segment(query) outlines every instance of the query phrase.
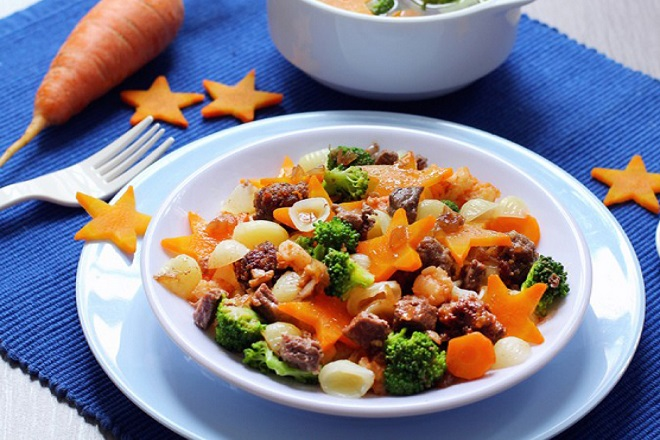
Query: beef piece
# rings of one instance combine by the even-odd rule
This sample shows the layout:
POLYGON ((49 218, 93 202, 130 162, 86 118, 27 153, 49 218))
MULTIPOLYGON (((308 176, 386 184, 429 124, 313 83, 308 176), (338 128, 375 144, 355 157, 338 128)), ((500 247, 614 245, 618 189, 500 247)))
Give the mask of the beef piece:
POLYGON ((486 272, 487 274, 487 266, 475 258, 461 268, 461 276, 462 282, 460 287, 463 289, 478 292, 480 291, 481 287, 487 283, 486 272))
POLYGON ((487 305, 480 300, 476 297, 465 297, 441 305, 438 309, 438 318, 436 330, 444 341, 472 332, 479 331, 492 341, 495 342, 504 336, 505 332, 505 328, 490 311, 487 305))
POLYGON ((388 150, 382 150, 374 154, 374 160, 376 165, 392 165, 397 162, 399 158, 398 153, 388 150))
POLYGON ((301 370, 311 372, 315 372, 319 370, 320 363, 322 355, 321 347, 318 341, 309 337, 288 335, 283 333, 280 349, 278 354, 286 363, 301 370))
POLYGON ((274 221, 273 214, 274 210, 281 207, 289 207, 299 201, 308 197, 309 189, 306 183, 302 182, 297 184, 283 183, 275 183, 261 188, 256 194, 254 200, 254 205, 256 212, 253 219, 274 221))
POLYGON ((364 348, 375 348, 382 347, 383 343, 390 331, 390 327, 388 322, 374 314, 364 311, 362 311, 352 319, 350 323, 343 330, 344 335, 357 343, 364 348))
POLYGON ((437 321, 438 308, 430 304, 426 298, 408 295, 403 297, 395 304, 393 316, 393 327, 397 331, 405 327, 412 330, 421 331, 431 330, 435 329, 437 321))
POLYGON ((524 235, 514 231, 508 233, 512 240, 513 246, 509 247, 499 247, 500 253, 497 258, 498 262, 499 275, 505 285, 511 289, 519 289, 521 284, 523 283, 531 267, 538 256, 533 242, 524 235))
POLYGON ((398 283, 400 287, 402 292, 412 292, 412 287, 416 278, 420 273, 421 271, 419 270, 412 272, 400 270, 396 270, 390 277, 389 280, 394 281, 398 283))
POLYGON ((416 219, 417 213, 417 209, 420 198, 423 191, 423 187, 408 187, 404 188, 395 188, 389 196, 389 202, 388 213, 391 215, 400 208, 404 208, 409 223, 413 223, 416 219))
POLYGON ((421 155, 416 155, 416 165, 418 170, 422 170, 428 167, 428 159, 425 157, 421 155))
POLYGON ((200 298, 197 303, 193 315, 193 319, 196 326, 204 330, 209 327, 213 320, 221 298, 221 296, 213 293, 209 293, 200 298))
POLYGON ((448 247, 445 246, 432 236, 425 236, 416 248, 422 262, 422 267, 436 266, 442 268, 451 276, 456 270, 456 264, 448 247))
MULTIPOLYGON (((259 274, 275 270, 277 266, 277 250, 271 242, 267 241, 258 245, 252 250, 247 253, 244 257, 234 263, 234 269, 236 277, 239 282, 247 290, 250 286, 250 281, 253 277, 253 274, 259 274)), ((268 283, 272 283, 272 279, 268 283)))
POLYGON ((374 209, 364 203, 362 209, 360 212, 345 209, 338 205, 334 205, 333 208, 337 217, 351 225, 354 229, 360 233, 360 240, 366 240, 369 230, 375 225, 374 209))
POLYGON ((277 298, 273 294, 267 283, 262 283, 254 292, 251 296, 251 306, 266 322, 271 323, 277 321, 279 314, 277 298))
POLYGON ((440 228, 447 233, 451 233, 457 231, 464 225, 465 221, 464 217, 458 213, 453 211, 449 211, 437 217, 436 222, 436 226, 440 228))

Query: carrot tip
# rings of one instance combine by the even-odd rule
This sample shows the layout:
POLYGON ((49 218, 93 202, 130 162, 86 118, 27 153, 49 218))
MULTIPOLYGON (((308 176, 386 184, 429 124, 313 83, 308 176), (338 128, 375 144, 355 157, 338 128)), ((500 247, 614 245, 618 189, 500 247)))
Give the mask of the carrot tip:
POLYGON ((0 158, 0 167, 4 165, 11 157, 29 142, 46 127, 48 126, 47 120, 42 116, 36 113, 28 126, 24 134, 19 139, 6 149, 0 158))

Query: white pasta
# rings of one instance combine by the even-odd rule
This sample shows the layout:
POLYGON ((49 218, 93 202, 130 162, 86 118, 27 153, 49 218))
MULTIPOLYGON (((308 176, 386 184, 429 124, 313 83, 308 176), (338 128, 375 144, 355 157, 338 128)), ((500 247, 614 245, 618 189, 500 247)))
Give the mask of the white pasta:
POLYGON ((344 359, 331 362, 323 366, 318 377, 320 385, 325 393, 341 397, 352 398, 358 398, 364 396, 369 390, 373 386, 375 375, 372 371, 355 363, 344 359))
POLYGON ((307 172, 317 167, 324 166, 327 162, 328 154, 330 149, 321 149, 306 154, 299 159, 298 163, 302 168, 306 172, 307 172))
POLYGON ((224 240, 218 243, 215 248, 209 256, 208 264, 208 268, 213 269, 221 267, 234 262, 240 259, 249 252, 249 249, 241 243, 232 239, 224 240))
POLYGON ((415 218, 418 220, 424 218, 428 216, 432 216, 435 218, 451 210, 447 205, 439 200, 433 199, 427 199, 421 201, 418 205, 417 217, 415 218))
POLYGON ((262 333, 267 344, 275 353, 279 353, 283 336, 285 334, 292 336, 302 336, 302 331, 297 327, 291 323, 281 322, 276 322, 267 325, 262 333))
POLYGON ((459 213, 464 217, 466 222, 472 221, 478 218, 485 219, 493 215, 498 206, 498 203, 487 201, 487 200, 475 198, 467 201, 461 207, 459 213))
POLYGON ((254 196, 256 192, 256 188, 250 183, 243 183, 236 186, 229 196, 223 207, 223 211, 235 214, 243 213, 252 214, 255 212, 254 202, 254 196))
POLYGON ((202 278, 201 268, 195 259, 185 254, 181 254, 169 260, 153 278, 171 292, 182 298, 188 300, 190 295, 202 278))
POLYGON ((524 217, 529 214, 529 210, 525 202, 521 198, 514 196, 507 196, 500 200, 497 207, 496 212, 496 216, 520 217, 524 217))
POLYGON ((505 337, 497 341, 494 346, 496 357, 496 361, 492 368, 494 369, 501 368, 505 368, 523 363, 531 354, 531 348, 528 342, 516 337, 510 336, 509 337, 505 337))
POLYGON ((322 197, 314 197, 301 200, 293 204, 289 211, 289 215, 296 229, 303 232, 309 232, 314 230, 314 223, 317 221, 323 221, 327 220, 331 212, 330 205, 326 199, 322 197))
POLYGON ((288 232, 280 225, 274 222, 263 220, 254 220, 252 221, 239 223, 234 230, 232 238, 251 249, 264 242, 269 240, 276 248, 281 243, 288 239, 288 232))
POLYGON ((347 298, 346 303, 349 314, 356 315, 362 311, 366 311, 377 315, 383 318, 392 316, 396 302, 401 298, 401 289, 399 284, 395 281, 384 281, 382 282, 377 282, 368 287, 364 288, 359 287, 350 290, 347 294, 347 298))
POLYGON ((300 280, 300 275, 293 271, 287 271, 278 278, 273 287, 272 292, 278 302, 289 302, 295 300, 301 291, 300 280))
POLYGON ((376 209, 374 210, 375 218, 375 222, 372 228, 368 232, 367 238, 369 239, 384 235, 391 222, 391 217, 385 212, 381 210, 376 209))

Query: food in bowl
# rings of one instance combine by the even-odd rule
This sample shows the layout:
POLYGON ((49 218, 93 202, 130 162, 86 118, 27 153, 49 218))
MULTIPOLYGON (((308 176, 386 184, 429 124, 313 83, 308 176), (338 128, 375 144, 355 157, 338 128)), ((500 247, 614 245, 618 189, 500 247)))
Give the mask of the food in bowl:
POLYGON ((262 372, 308 383, 318 383, 323 391, 334 396, 411 395, 454 382, 480 379, 494 367, 502 368, 524 362, 532 346, 545 342, 535 322, 550 319, 568 292, 567 276, 561 263, 537 252, 541 229, 524 202, 516 197, 501 197, 498 188, 473 176, 468 168, 443 168, 410 151, 394 152, 373 145, 368 148, 338 147, 305 154, 296 164, 286 157, 278 176, 243 179, 225 201, 218 215, 208 222, 192 212, 188 215, 193 235, 166 238, 160 243, 173 255, 154 279, 195 306, 193 316, 197 327, 210 330, 217 343, 228 351, 240 354, 245 364, 262 372))
POLYGON ((332 6, 355 12, 373 15, 379 15, 397 17, 411 17, 440 14, 459 10, 488 0, 397 0, 318 0, 332 6))

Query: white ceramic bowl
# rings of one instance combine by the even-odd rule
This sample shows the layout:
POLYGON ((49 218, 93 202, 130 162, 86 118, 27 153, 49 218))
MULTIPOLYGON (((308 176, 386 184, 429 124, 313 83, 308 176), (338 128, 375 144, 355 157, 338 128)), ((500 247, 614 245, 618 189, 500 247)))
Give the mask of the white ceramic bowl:
POLYGON ((374 16, 352 12, 330 6, 318 0, 267 0, 270 35, 279 52, 292 64, 322 84, 345 93, 362 97, 386 100, 409 100, 440 96, 461 88, 488 74, 502 64, 511 52, 516 38, 521 6, 534 0, 491 0, 456 11, 432 16, 404 17, 374 16))
POLYGON ((150 304, 161 325, 173 340, 193 359, 221 378, 251 393, 282 404, 323 413, 361 417, 396 417, 440 411, 471 403, 507 389, 536 372, 551 360, 569 341, 579 326, 589 301, 591 285, 591 263, 583 235, 570 215, 550 192, 522 170, 482 148, 439 134, 401 128, 370 125, 352 125, 309 129, 271 137, 226 154, 199 170, 178 186, 167 198, 152 220, 142 245, 140 264, 143 284, 150 304), (504 195, 515 195, 523 198, 541 225, 542 236, 539 251, 560 260, 568 270, 571 292, 553 316, 538 326, 547 341, 532 348, 532 356, 521 365, 489 372, 484 378, 405 397, 380 397, 370 396, 360 399, 345 399, 324 394, 318 386, 308 386, 262 374, 243 365, 238 357, 219 347, 208 334, 193 325, 191 305, 168 292, 152 278, 170 257, 162 249, 160 243, 163 238, 190 235, 186 213, 193 210, 209 221, 217 214, 224 200, 241 178, 274 176, 285 153, 295 160, 307 152, 338 144, 366 146, 375 141, 388 150, 410 149, 426 156, 430 162, 449 167, 468 166, 474 175, 499 187, 504 195))

